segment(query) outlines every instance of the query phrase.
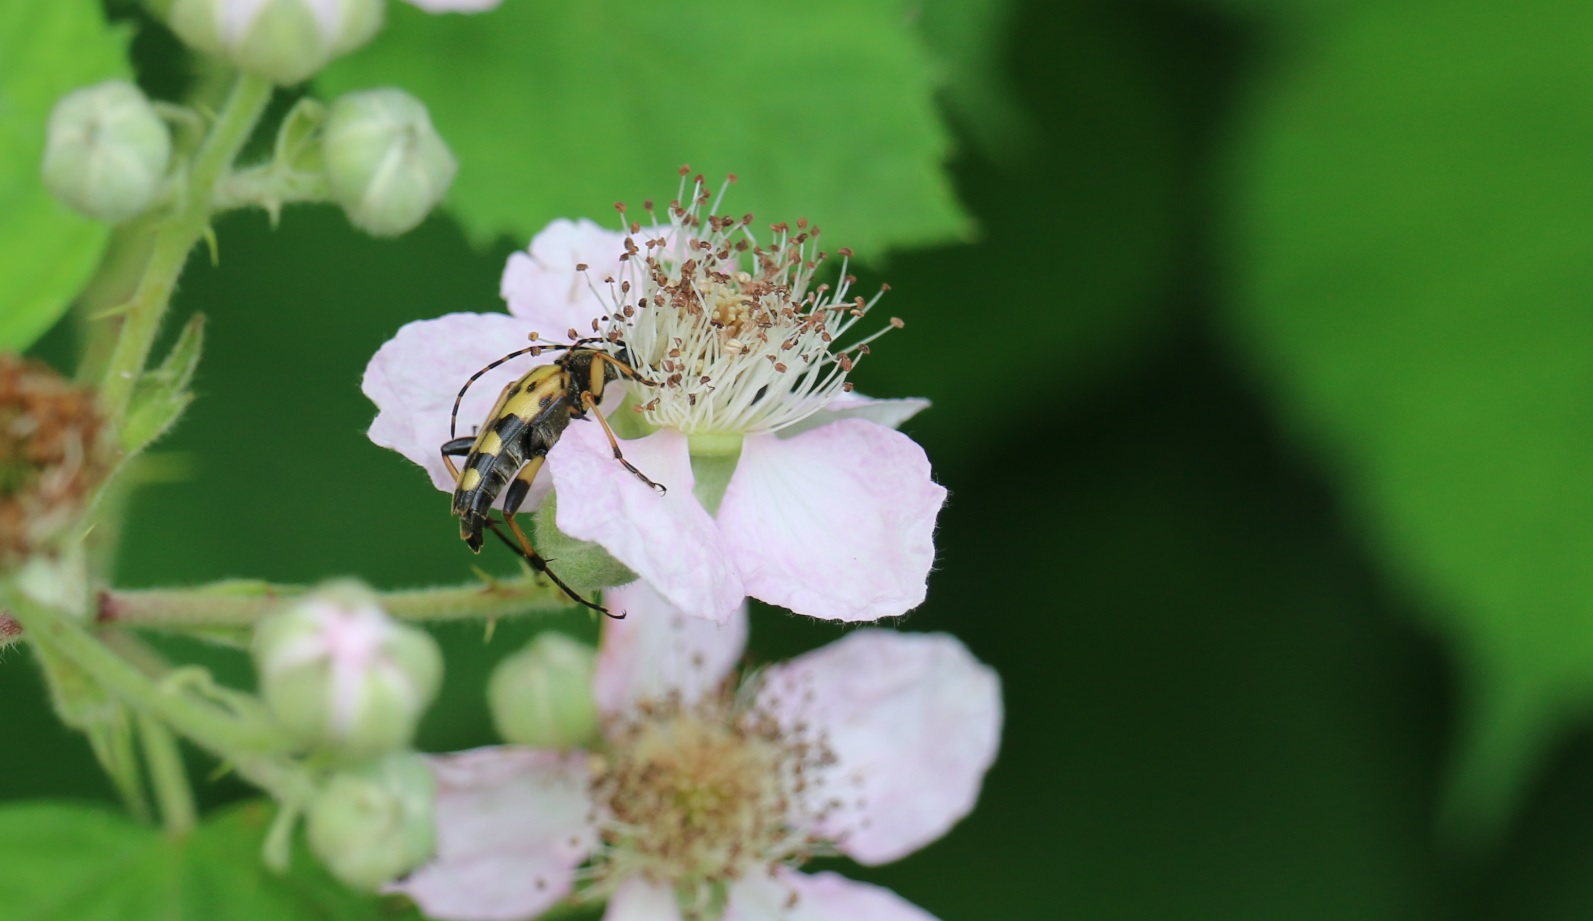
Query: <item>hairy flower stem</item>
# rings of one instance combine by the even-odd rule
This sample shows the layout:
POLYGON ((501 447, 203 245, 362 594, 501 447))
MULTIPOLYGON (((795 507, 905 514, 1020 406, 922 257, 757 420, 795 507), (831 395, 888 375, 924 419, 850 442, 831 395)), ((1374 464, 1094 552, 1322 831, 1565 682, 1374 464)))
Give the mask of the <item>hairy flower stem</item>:
POLYGON ((284 800, 303 800, 309 796, 310 780, 301 769, 280 755, 289 745, 272 726, 242 719, 169 683, 155 680, 117 654, 66 615, 35 602, 9 583, 0 582, 0 603, 24 626, 27 636, 42 641, 144 715, 155 717, 234 767, 243 776, 284 800))
MULTIPOLYGON (((286 600, 305 594, 306 587, 235 581, 191 588, 106 591, 101 594, 98 619, 103 624, 175 631, 249 627, 286 600)), ((555 587, 527 576, 507 580, 448 587, 393 591, 377 594, 377 604, 394 618, 407 621, 493 620, 498 618, 566 611, 576 606, 555 587)))
POLYGON ((159 227, 140 281, 124 309, 119 334, 102 379, 100 400, 107 422, 116 430, 121 426, 138 379, 146 365, 151 347, 180 273, 192 248, 203 238, 211 223, 214 190, 249 136, 271 96, 274 85, 262 78, 239 74, 228 97, 190 167, 185 191, 176 213, 159 227))

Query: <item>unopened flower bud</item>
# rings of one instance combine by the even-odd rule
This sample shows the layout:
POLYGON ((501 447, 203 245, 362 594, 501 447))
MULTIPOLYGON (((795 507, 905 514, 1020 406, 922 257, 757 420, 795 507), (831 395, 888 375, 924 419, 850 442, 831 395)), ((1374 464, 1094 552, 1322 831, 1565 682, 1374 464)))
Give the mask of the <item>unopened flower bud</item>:
POLYGON ((284 85, 306 80, 334 58, 367 42, 380 26, 384 10, 382 0, 172 0, 167 18, 175 32, 192 47, 224 58, 240 70, 284 85))
POLYGON ((499 663, 489 681, 488 696, 494 724, 500 736, 510 742, 541 747, 564 748, 579 746, 594 737, 600 724, 593 688, 596 655, 590 647, 556 632, 544 632, 519 652, 499 663))
POLYGON ((22 633, 22 627, 10 614, 0 611, 0 650, 16 642, 20 641, 22 633))
POLYGON ((140 90, 126 81, 112 80, 71 92, 56 103, 49 118, 42 172, 45 185, 60 201, 91 217, 111 222, 123 221, 146 209, 159 193, 171 155, 170 131, 140 90))
POLYGON ((424 631, 397 623, 377 607, 375 597, 356 584, 334 584, 261 622, 252 647, 262 696, 277 720, 304 747, 334 752, 350 760, 382 755, 409 745, 419 719, 439 687, 443 661, 435 641, 424 631))
POLYGON ((333 102, 324 127, 323 146, 326 171, 334 198, 343 208, 352 223, 374 236, 398 235, 418 225, 447 192, 456 171, 455 159, 432 125, 427 109, 419 100, 399 90, 387 88, 348 94, 333 102))
POLYGON ((370 892, 420 866, 432 856, 435 844, 434 804, 435 782, 422 757, 405 751, 332 776, 312 799, 306 814, 307 839, 312 850, 336 878, 352 888, 370 892))

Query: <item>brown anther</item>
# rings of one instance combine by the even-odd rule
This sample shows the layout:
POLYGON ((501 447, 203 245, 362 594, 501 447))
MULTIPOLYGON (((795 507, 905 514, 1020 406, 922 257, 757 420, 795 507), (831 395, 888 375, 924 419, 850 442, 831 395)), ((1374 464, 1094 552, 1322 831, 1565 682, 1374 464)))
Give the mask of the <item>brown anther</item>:
POLYGON ((43 363, 10 355, 0 355, 0 568, 39 552, 50 552, 53 544, 76 520, 110 465, 111 448, 105 442, 92 389, 73 384, 43 363))

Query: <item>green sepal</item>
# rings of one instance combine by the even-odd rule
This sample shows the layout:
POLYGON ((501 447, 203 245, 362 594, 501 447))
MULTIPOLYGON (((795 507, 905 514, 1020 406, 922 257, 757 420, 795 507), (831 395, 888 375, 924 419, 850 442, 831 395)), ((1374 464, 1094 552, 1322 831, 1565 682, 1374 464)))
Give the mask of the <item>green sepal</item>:
POLYGON ((321 172, 323 165, 319 142, 319 135, 327 114, 327 107, 320 101, 311 97, 302 97, 290 110, 282 121, 274 145, 274 162, 281 167, 310 172, 321 172))
POLYGON ((140 453, 173 426, 192 401, 193 395, 188 388, 202 353, 204 317, 197 313, 184 328, 178 340, 159 367, 145 374, 135 389, 126 422, 121 432, 120 445, 127 458, 140 453))
POLYGON ((31 645, 43 673, 54 710, 64 725, 84 733, 95 758, 112 783, 130 813, 141 820, 148 820, 153 814, 144 789, 142 771, 135 749, 131 716, 126 707, 89 674, 35 636, 31 645))
POLYGON ((690 436, 690 462, 694 480, 693 494, 710 516, 716 516, 720 505, 739 461, 743 445, 741 435, 708 437, 690 436))
POLYGON ((626 584, 640 578, 634 572, 613 557, 599 544, 574 538, 559 530, 556 524, 556 493, 550 493, 535 515, 535 528, 536 548, 561 579, 578 591, 589 592, 604 588, 626 584))

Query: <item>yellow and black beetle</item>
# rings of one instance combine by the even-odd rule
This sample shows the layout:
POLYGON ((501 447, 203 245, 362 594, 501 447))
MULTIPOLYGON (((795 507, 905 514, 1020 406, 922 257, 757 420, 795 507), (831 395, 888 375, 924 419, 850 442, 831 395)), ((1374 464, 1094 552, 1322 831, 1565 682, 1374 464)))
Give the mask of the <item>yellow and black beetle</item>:
POLYGON ((647 485, 661 492, 665 490, 625 459, 614 434, 599 406, 606 383, 625 380, 656 386, 642 376, 618 354, 608 351, 606 338, 588 338, 569 345, 539 343, 501 357, 475 373, 458 392, 450 418, 450 440, 441 445, 441 455, 457 486, 452 495, 452 512, 460 518, 460 536, 475 553, 481 549, 484 529, 489 529, 575 601, 613 617, 607 609, 580 596, 553 573, 514 519, 546 457, 573 419, 596 418, 603 427, 617 461, 647 485), (517 356, 561 349, 565 353, 550 364, 538 366, 505 387, 479 431, 471 437, 455 437, 459 405, 471 385, 484 374, 517 356), (503 519, 515 539, 505 536, 489 513, 500 491, 504 494, 503 519), (452 458, 463 456, 462 471, 452 458))

